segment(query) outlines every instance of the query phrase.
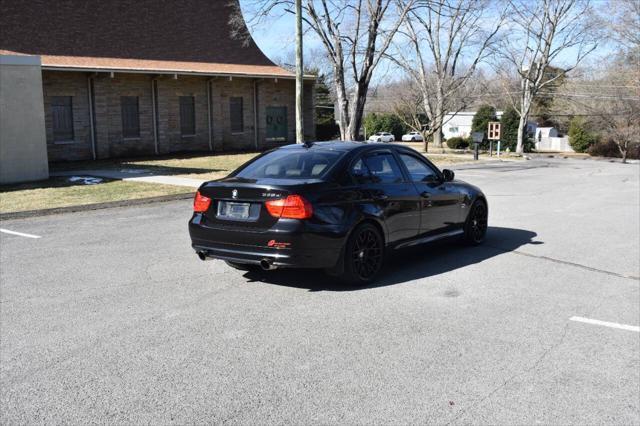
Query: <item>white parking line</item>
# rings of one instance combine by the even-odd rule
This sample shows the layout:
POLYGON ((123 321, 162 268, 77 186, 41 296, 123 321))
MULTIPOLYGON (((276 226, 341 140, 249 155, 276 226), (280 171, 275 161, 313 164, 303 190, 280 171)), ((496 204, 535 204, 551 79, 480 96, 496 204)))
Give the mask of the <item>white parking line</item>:
POLYGON ((607 327, 614 328, 631 331, 640 332, 640 326, 635 326, 624 324, 615 323, 586 318, 582 317, 575 316, 570 318, 571 322, 572 321, 580 322, 594 325, 598 325, 607 327))
POLYGON ((13 231, 8 230, 3 228, 0 228, 0 232, 13 235, 21 236, 23 237, 36 239, 41 238, 41 236, 13 231))

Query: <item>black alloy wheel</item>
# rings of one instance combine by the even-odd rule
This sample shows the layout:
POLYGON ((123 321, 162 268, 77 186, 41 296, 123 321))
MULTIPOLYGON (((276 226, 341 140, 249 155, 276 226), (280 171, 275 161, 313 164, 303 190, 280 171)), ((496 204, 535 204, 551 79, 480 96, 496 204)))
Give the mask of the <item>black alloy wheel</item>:
POLYGON ((370 224, 364 224, 357 228, 351 236, 347 244, 345 255, 345 269, 343 279, 348 282, 355 284, 364 284, 372 281, 376 276, 382 267, 384 250, 383 239, 380 233, 376 227, 370 224))
POLYGON ((464 234, 466 241, 474 245, 481 244, 485 238, 488 226, 488 210, 485 202, 481 200, 478 200, 473 204, 465 225, 464 234))

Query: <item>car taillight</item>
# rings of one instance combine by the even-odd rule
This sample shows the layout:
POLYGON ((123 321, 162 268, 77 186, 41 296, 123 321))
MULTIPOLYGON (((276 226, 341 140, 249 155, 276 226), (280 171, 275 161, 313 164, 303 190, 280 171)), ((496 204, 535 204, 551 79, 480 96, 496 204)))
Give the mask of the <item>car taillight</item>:
POLYGON ((286 198, 267 201, 266 200, 265 205, 269 213, 274 217, 280 218, 303 219, 309 219, 313 214, 312 205, 305 199, 301 196, 297 195, 290 195, 286 198))
POLYGON ((199 191, 198 191, 195 196, 193 208, 195 213, 196 212, 203 212, 207 211, 210 206, 212 200, 208 197, 201 195, 199 191))

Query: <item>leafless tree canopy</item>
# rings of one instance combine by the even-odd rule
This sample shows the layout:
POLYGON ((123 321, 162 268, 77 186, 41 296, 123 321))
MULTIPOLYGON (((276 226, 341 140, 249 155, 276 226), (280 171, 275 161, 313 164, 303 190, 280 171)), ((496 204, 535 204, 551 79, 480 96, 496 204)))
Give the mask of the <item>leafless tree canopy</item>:
MULTIPOLYGON (((638 137, 638 100, 640 96, 640 6, 639 0, 616 0, 614 8, 591 4, 593 0, 302 0, 306 34, 315 38, 322 47, 309 58, 327 74, 336 105, 336 115, 343 139, 357 139, 371 86, 376 85, 374 103, 367 108, 396 113, 409 128, 423 133, 424 138, 440 145, 441 130, 447 114, 488 102, 500 110, 511 103, 520 113, 517 152, 523 152, 524 130, 535 101, 557 116, 556 122, 575 114, 591 117, 590 122, 618 142, 623 156, 638 137), (599 66, 585 62, 586 58, 609 40, 614 47, 616 60, 609 60, 599 66), (381 83, 380 73, 373 81, 375 69, 389 70, 387 83, 381 83)), ((268 19, 292 12, 293 0, 242 0, 249 27, 263 23, 268 19)), ((247 37, 245 22, 238 10, 235 27, 237 37, 247 37)))
POLYGON ((541 90, 579 65, 597 46, 598 31, 593 21, 588 18, 593 14, 589 0, 510 0, 512 13, 510 37, 504 40, 499 51, 508 66, 500 71, 515 73, 520 81, 520 89, 516 106, 520 114, 520 122, 518 135, 517 152, 523 153, 524 131, 534 99, 541 90), (554 73, 544 72, 553 64, 559 65, 562 61, 562 72, 554 73), (568 63, 561 59, 571 50, 575 52, 568 63))
POLYGON ((428 134, 433 137, 436 146, 441 146, 441 131, 447 112, 456 112, 466 107, 469 102, 460 102, 463 93, 477 67, 491 52, 492 45, 496 42, 499 30, 505 18, 506 11, 498 3, 487 0, 444 0, 440 1, 417 1, 407 14, 393 50, 388 56, 395 63, 414 81, 430 123, 428 134))
MULTIPOLYGON (((373 74, 381 59, 389 47, 413 0, 408 0, 398 3, 388 0, 303 0, 304 19, 307 29, 316 35, 324 47, 331 65, 337 108, 338 121, 343 139, 357 139, 361 123, 368 90, 373 74)), ((293 0, 249 0, 246 7, 251 11, 250 25, 271 15, 290 12, 293 4, 293 0)))

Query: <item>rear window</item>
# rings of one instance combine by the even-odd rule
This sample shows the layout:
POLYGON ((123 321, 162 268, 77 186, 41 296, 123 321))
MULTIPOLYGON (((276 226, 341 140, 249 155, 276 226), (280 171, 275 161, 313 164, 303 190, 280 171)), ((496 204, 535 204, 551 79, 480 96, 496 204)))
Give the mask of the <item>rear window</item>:
POLYGON ((257 159, 239 171, 235 176, 248 179, 260 179, 264 178, 297 180, 322 178, 336 162, 343 153, 341 152, 329 151, 293 150, 285 149, 271 152, 257 159))

